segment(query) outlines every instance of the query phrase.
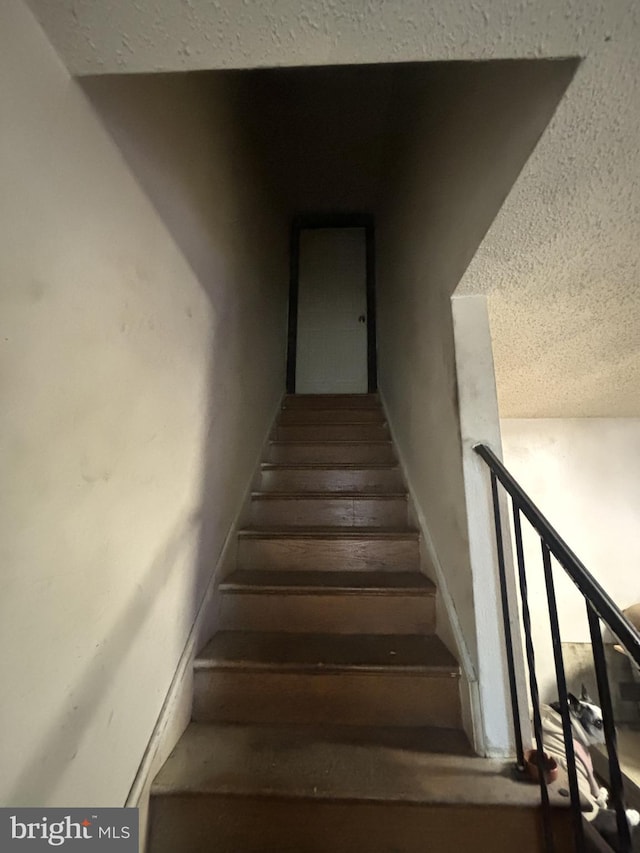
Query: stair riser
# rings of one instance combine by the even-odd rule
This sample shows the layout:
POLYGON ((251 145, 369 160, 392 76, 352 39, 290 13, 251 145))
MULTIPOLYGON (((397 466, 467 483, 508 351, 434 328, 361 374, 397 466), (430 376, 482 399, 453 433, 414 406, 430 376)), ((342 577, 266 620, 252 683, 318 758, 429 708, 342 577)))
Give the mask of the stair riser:
POLYGON ((349 464, 383 464, 395 461, 391 443, 369 444, 365 443, 357 444, 337 444, 319 442, 306 444, 270 444, 267 453, 267 461, 274 463, 302 463, 349 464))
POLYGON ((313 409, 283 409, 278 420, 279 425, 325 424, 332 423, 338 424, 351 423, 372 423, 383 424, 385 420, 384 414, 381 409, 371 408, 361 408, 349 409, 343 408, 333 409, 313 409))
POLYGON ((275 570, 362 571, 387 570, 408 571, 419 570, 419 544, 417 540, 357 540, 284 538, 241 538, 238 543, 238 568, 275 570))
MULTIPOLYGON (((386 853, 424 853, 429 850, 439 853, 467 853, 471 851, 490 851, 494 853, 512 853, 515 845, 520 853, 537 853, 544 848, 539 810, 505 806, 439 805, 401 803, 342 802, 323 799, 293 799, 265 796, 228 796, 217 794, 154 796, 151 803, 152 827, 150 849, 155 853, 231 853, 264 853, 271 850, 280 853, 386 853)), ((552 811, 556 850, 572 850, 569 809, 552 811)))
POLYGON ((432 634, 435 630, 435 600, 433 596, 396 594, 392 595, 359 593, 353 594, 310 595, 278 593, 223 592, 221 597, 220 630, 279 631, 302 633, 378 634, 432 634))
POLYGON ((404 488, 399 469, 370 469, 352 470, 335 468, 337 469, 287 469, 262 471, 260 481, 259 491, 292 492, 309 492, 330 491, 371 492, 400 491, 404 488))
POLYGON ((341 394, 337 395, 289 395, 284 398, 283 409, 313 409, 317 410, 347 408, 373 408, 380 411, 381 405, 377 395, 358 395, 341 394))
POLYGON ((440 726, 454 728, 461 726, 458 679, 447 675, 402 674, 379 671, 362 674, 345 671, 334 673, 285 672, 281 670, 251 670, 239 668, 234 670, 195 670, 193 720, 199 722, 228 722, 251 723, 420 726, 440 726))
POLYGON ((381 424, 329 424, 316 425, 312 424, 298 425, 284 425, 275 427, 273 437, 280 441, 374 441, 385 440, 389 438, 388 428, 381 424))
POLYGON ((383 498, 375 499, 358 499, 340 498, 322 499, 304 498, 288 499, 270 498, 268 499, 253 499, 251 506, 251 523, 260 526, 306 527, 310 526, 363 527, 387 527, 406 526, 408 520, 406 498, 392 499, 383 498))

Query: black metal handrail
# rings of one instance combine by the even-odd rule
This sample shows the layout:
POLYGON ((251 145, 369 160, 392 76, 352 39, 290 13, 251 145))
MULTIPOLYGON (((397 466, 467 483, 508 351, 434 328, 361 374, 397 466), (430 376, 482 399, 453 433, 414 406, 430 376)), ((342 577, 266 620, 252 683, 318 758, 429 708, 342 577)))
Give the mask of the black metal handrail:
POLYGON ((533 710, 533 728, 537 747, 538 777, 540 783, 545 842, 548 851, 555 850, 549 799, 544 770, 544 742, 528 598, 527 579, 522 535, 521 516, 525 517, 540 537, 542 557, 559 701, 565 745, 574 833, 575 848, 580 853, 585 850, 585 845, 566 679, 551 559, 552 555, 569 576, 585 600, 592 645, 597 684, 603 716, 603 727, 609 760, 611 799, 616 812, 620 851, 631 852, 631 839, 623 802, 623 782, 618 759, 615 726, 600 621, 606 624, 635 663, 640 667, 640 635, 557 532, 493 452, 486 445, 476 444, 473 449, 484 461, 490 469, 502 610, 518 769, 522 771, 525 763, 511 625, 511 611, 508 592, 498 482, 502 485, 511 498, 516 557, 529 683, 533 710))

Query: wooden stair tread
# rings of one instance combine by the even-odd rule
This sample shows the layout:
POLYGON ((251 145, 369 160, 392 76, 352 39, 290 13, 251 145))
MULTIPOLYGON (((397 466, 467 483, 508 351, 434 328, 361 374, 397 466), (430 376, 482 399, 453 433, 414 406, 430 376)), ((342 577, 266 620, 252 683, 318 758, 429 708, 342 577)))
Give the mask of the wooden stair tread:
POLYGON ((391 470, 395 471, 399 470, 398 462, 370 463, 306 462, 291 463, 287 462, 262 462, 260 468, 264 471, 274 471, 305 470, 314 471, 318 470, 339 471, 364 471, 391 470))
POLYGON ((390 438, 386 439, 363 439, 359 440, 337 439, 270 439, 268 444, 277 445, 307 445, 311 446, 324 445, 329 445, 333 446, 338 445, 350 447, 364 445, 390 446, 392 442, 390 438))
POLYGON ((277 420, 277 424, 299 424, 312 423, 317 424, 340 423, 386 423, 386 417, 381 407, 348 407, 283 408, 280 412, 277 420))
POLYGON ((336 490, 312 491, 273 491, 253 491, 251 497, 255 500, 341 500, 383 500, 387 499, 398 500, 408 500, 406 491, 387 492, 379 491, 340 491, 336 490))
POLYGON ((223 590, 253 587, 282 589, 283 588, 300 588, 306 590, 336 590, 342 592, 366 590, 386 592, 403 591, 419 591, 429 595, 435 595, 437 591, 432 581, 425 575, 418 571, 379 571, 321 570, 305 569, 301 570, 279 569, 237 569, 220 582, 219 588, 223 590))
POLYGON ((373 408, 382 408, 378 394, 294 394, 285 396, 282 404, 282 408, 324 408, 361 406, 373 408))
POLYGON ((346 426, 387 426, 388 422, 382 416, 379 420, 371 421, 367 420, 337 421, 313 420, 277 422, 276 426, 293 427, 326 427, 337 426, 341 427, 346 426))
MULTIPOLYGON (((386 436, 388 432, 388 425, 386 421, 367 423, 353 421, 336 423, 319 421, 306 423, 276 423, 275 430, 300 431, 304 435, 304 431, 318 430, 328 428, 330 437, 332 428, 356 427, 360 429, 370 427, 376 436, 386 436)), ((384 437, 363 437, 359 438, 351 436, 344 438, 334 438, 335 441, 359 443, 384 440, 384 437)), ((331 438, 318 437, 314 438, 306 437, 300 438, 286 438, 281 440, 296 442, 302 440, 313 443, 331 441, 331 438)), ((352 429, 352 433, 357 431, 352 429)))
POLYGON ((420 535, 417 530, 410 528, 354 527, 295 527, 275 526, 263 527, 253 525, 251 528, 246 528, 238 531, 239 538, 264 538, 277 539, 285 537, 291 539, 304 539, 313 538, 320 539, 363 540, 385 539, 400 540, 418 540, 420 535))
POLYGON ((341 403, 334 400, 326 400, 323 405, 290 406, 285 403, 281 406, 280 413, 296 413, 301 412, 305 413, 312 412, 335 413, 347 412, 358 413, 363 411, 379 413, 381 416, 385 416, 383 408, 379 402, 372 401, 367 405, 361 404, 366 401, 359 401, 348 400, 341 403))
POLYGON ((284 395, 283 403, 292 402, 321 401, 330 399, 345 400, 353 399, 362 400, 372 400, 379 403, 379 395, 377 391, 375 392, 349 392, 345 393, 339 392, 315 393, 288 393, 284 395))
POLYGON ((267 593, 271 591, 305 594, 319 593, 323 594, 378 593, 387 595, 411 593, 432 596, 436 595, 436 587, 427 577, 419 572, 350 571, 276 570, 246 570, 235 570, 220 585, 220 590, 238 592, 267 593))
POLYGON ((309 671, 326 673, 334 671, 369 672, 391 671, 430 674, 446 674, 456 678, 460 675, 459 664, 436 635, 373 635, 297 634, 277 632, 219 631, 196 657, 195 670, 229 668, 237 668, 309 671))
MULTIPOLYGON (((273 797, 299 799, 454 805, 459 804, 539 808, 539 787, 513 781, 511 763, 472 756, 464 736, 459 730, 423 728, 398 730, 391 727, 334 727, 216 724, 191 723, 153 783, 152 794, 156 797, 200 794, 273 797)), ((560 780, 548 788, 553 806, 567 808, 567 798, 559 796, 558 789, 565 780, 560 780)))

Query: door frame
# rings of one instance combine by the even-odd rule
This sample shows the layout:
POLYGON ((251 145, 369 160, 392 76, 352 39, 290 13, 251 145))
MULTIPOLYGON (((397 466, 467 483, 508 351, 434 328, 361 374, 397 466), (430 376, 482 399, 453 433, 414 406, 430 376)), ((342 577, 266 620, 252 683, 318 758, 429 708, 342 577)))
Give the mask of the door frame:
POLYGON ((373 215, 361 213, 346 213, 320 214, 306 213, 297 215, 292 219, 290 235, 290 271, 286 389, 289 394, 295 394, 297 347, 298 300, 300 261, 300 235, 303 230, 334 228, 361 228, 365 229, 366 253, 367 369, 367 379, 368 393, 375 393, 377 389, 376 303, 375 296, 375 224, 373 215))

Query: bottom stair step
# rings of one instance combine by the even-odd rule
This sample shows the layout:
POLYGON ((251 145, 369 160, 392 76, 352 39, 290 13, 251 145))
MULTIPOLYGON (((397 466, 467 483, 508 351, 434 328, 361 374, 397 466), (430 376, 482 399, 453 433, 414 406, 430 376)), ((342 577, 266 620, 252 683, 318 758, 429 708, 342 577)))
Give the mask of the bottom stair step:
MULTIPOLYGON (((461 730, 430 727, 408 729, 391 727, 218 725, 191 723, 154 782, 152 794, 214 793, 369 800, 431 801, 452 802, 464 797, 465 784, 470 791, 478 782, 471 777, 478 772, 494 776, 497 763, 474 757, 465 734, 461 730), (461 768, 475 772, 447 782, 444 777, 461 768), (421 785, 416 785, 416 772, 424 775, 421 785)), ((495 793, 484 789, 482 798, 491 801, 495 793)))
MULTIPOLYGON (((512 851, 515 845, 521 853, 542 849, 538 786, 513 781, 508 764, 471 756, 464 735, 460 731, 429 729, 399 731, 387 728, 344 729, 339 727, 219 726, 191 724, 155 781, 152 787, 150 853, 268 853, 327 853, 332 850, 341 853, 424 853, 425 849, 446 853, 470 850, 512 851)), ((568 801, 558 794, 559 782, 549 788, 560 849, 565 849, 569 825, 568 801)))
POLYGON ((383 635, 293 634, 273 632, 220 631, 205 647, 195 661, 193 719, 200 722, 429 726, 456 727, 460 726, 459 665, 436 636, 383 635))

